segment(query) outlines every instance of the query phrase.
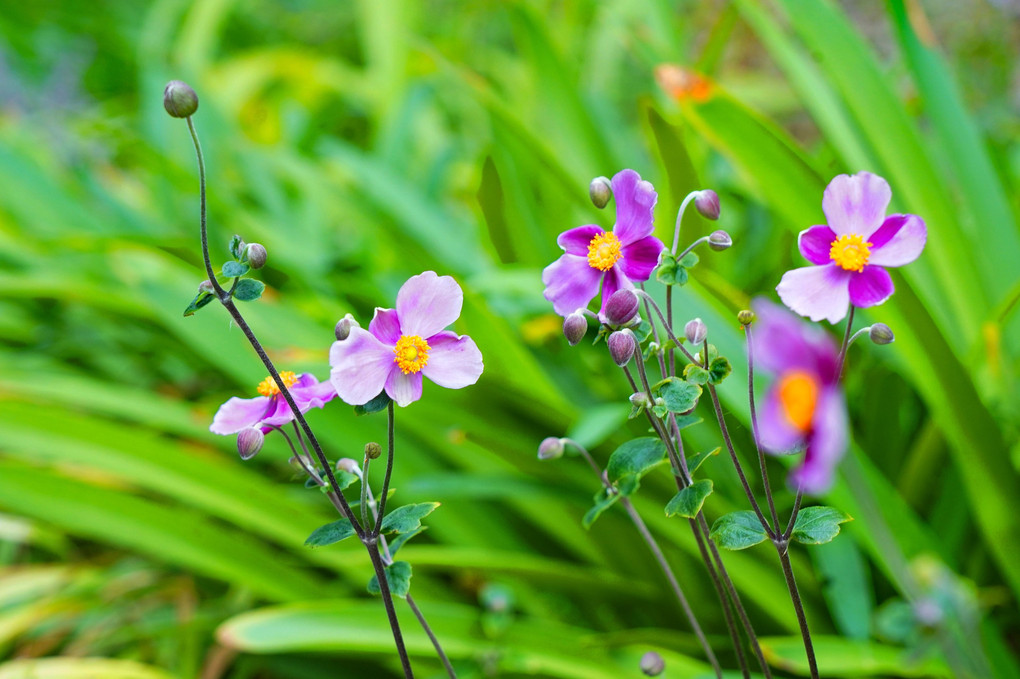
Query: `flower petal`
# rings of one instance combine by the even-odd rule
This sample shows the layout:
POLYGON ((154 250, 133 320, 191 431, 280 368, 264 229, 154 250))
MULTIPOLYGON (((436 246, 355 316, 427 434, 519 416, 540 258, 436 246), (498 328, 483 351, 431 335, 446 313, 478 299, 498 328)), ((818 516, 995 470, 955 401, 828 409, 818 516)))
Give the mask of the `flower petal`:
POLYGON ((385 345, 367 330, 354 327, 346 340, 334 342, 330 350, 330 363, 332 367, 330 381, 340 398, 350 405, 363 405, 379 394, 383 389, 390 374, 394 370, 399 371, 394 361, 393 347, 385 345))
POLYGON ((421 372, 404 374, 400 369, 391 372, 385 384, 385 391, 398 406, 404 407, 421 398, 423 381, 421 372))
POLYGON ((868 172, 860 172, 854 175, 839 175, 830 182, 823 195, 822 207, 829 226, 837 236, 857 234, 862 236, 866 239, 882 225, 888 205, 891 199, 891 190, 888 183, 883 178, 868 172))
POLYGON ((652 272, 658 264, 659 255, 665 246, 659 239, 653 236, 649 236, 622 247, 622 259, 616 264, 631 281, 639 282, 648 280, 652 272))
POLYGON ((604 229, 595 225, 586 225, 567 230, 561 233, 557 239, 557 244, 567 252, 567 253, 580 256, 587 258, 590 244, 592 240, 599 234, 604 233, 604 229))
POLYGON ((775 454, 788 453, 802 443, 804 438, 803 433, 793 426, 785 414, 780 400, 777 386, 773 386, 762 402, 758 419, 759 433, 762 446, 769 452, 775 454))
POLYGON ((621 289, 634 289, 633 283, 620 271, 619 267, 615 266, 606 272, 603 280, 601 290, 602 294, 601 299, 602 300, 599 315, 601 320, 605 318, 606 307, 609 299, 615 292, 621 289))
POLYGON ((389 345, 395 345, 401 335, 401 327, 397 312, 393 309, 387 309, 376 307, 374 315, 369 325, 369 332, 382 342, 389 345))
POLYGON ((219 408, 210 427, 210 432, 225 435, 233 434, 257 424, 261 421, 270 405, 270 397, 261 396, 249 399, 244 399, 237 397, 232 397, 219 408))
POLYGON ((459 317, 463 302, 463 294, 461 288, 451 276, 438 276, 435 272, 427 271, 408 279, 399 290, 396 301, 396 310, 402 333, 406 335, 416 335, 424 338, 434 335, 452 323, 459 317))
POLYGON ((776 290, 783 303, 793 311, 814 321, 825 319, 834 324, 843 318, 847 314, 850 299, 848 289, 849 281, 852 273, 832 264, 800 268, 786 272, 776 290))
POLYGON ((306 412, 309 408, 322 408, 326 403, 337 396, 336 390, 330 381, 320 382, 311 373, 304 373, 291 390, 292 395, 302 412, 306 412))
POLYGON ((611 185, 616 205, 616 222, 613 232, 624 246, 651 235, 653 229, 653 209, 657 200, 657 193, 649 182, 642 180, 636 170, 626 169, 614 175, 611 185))
POLYGON ((925 247, 927 236, 925 222, 915 214, 890 215, 869 239, 872 244, 869 261, 870 264, 894 267, 905 265, 917 259, 925 247))
POLYGON ((585 258, 569 254, 565 254, 543 270, 542 281, 546 286, 544 297, 553 304, 555 313, 565 317, 578 309, 585 308, 598 293, 603 272, 590 266, 585 258))
POLYGON ((832 229, 824 225, 817 225, 800 232, 798 239, 798 247, 802 255, 810 262, 817 265, 824 265, 832 262, 830 254, 832 243, 838 239, 832 229))
POLYGON ((805 493, 815 495, 823 493, 828 490, 832 483, 836 466, 846 450, 848 442, 848 427, 845 400, 839 388, 833 385, 820 394, 813 421, 813 429, 809 438, 804 460, 801 464, 791 472, 789 479, 791 487, 795 489, 800 487, 805 493))
POLYGON ((850 300, 853 305, 860 308, 875 306, 881 304, 891 296, 895 289, 889 273, 881 266, 868 265, 859 273, 853 273, 848 286, 850 300))
POLYGON ((437 385, 452 389, 459 389, 475 383, 483 372, 482 355, 474 341, 469 336, 459 336, 448 330, 428 338, 429 350, 428 360, 421 372, 437 385))
POLYGON ((762 369, 775 375, 781 375, 792 370, 803 370, 816 376, 822 384, 831 384, 839 378, 835 374, 838 358, 838 347, 831 337, 817 326, 810 325, 787 310, 762 298, 758 298, 751 304, 757 319, 752 336, 755 363, 762 369))

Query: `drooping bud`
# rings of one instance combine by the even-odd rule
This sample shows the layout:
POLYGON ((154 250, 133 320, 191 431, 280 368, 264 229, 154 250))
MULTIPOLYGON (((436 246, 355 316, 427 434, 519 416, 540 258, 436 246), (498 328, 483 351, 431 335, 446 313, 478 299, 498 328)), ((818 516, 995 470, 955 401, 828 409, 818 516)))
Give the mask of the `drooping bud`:
POLYGON ((204 280, 199 284, 198 289, 199 293, 205 292, 210 294, 215 292, 213 285, 210 280, 204 280))
POLYGON ((361 470, 358 462, 351 458, 340 458, 336 463, 335 467, 337 471, 342 471, 351 474, 359 475, 360 477, 361 470))
POLYGON ((620 367, 626 366, 630 361, 634 354, 637 348, 637 343, 634 334, 629 330, 625 329, 620 331, 613 332, 609 337, 607 341, 608 348, 613 361, 620 367))
POLYGON ((247 256, 249 265, 254 269, 260 269, 265 265, 267 258, 267 252, 265 247, 258 243, 252 243, 247 246, 247 256))
POLYGON ((588 322, 584 315, 581 311, 575 311, 567 316, 564 320, 563 327, 563 332, 570 346, 576 346, 584 337, 588 328, 588 322))
POLYGON ((634 392, 628 398, 629 402, 634 406, 640 408, 648 408, 652 407, 653 403, 646 392, 634 392))
POLYGON ((696 345, 701 344, 705 339, 707 335, 707 327, 700 318, 696 318, 685 324, 685 336, 688 341, 696 345))
POLYGON ((879 345, 884 345, 892 343, 895 339, 892 330, 886 324, 880 323, 876 323, 869 328, 869 337, 872 342, 879 345))
POLYGON ((605 317, 608 324, 612 326, 623 326, 628 324, 634 319, 637 314, 639 306, 639 299, 637 294, 631 289, 619 289, 611 295, 607 301, 606 306, 605 317))
POLYGON ((242 430, 238 435, 237 440, 237 446, 238 452, 242 460, 248 460, 255 456, 261 449, 264 443, 264 435, 260 428, 250 427, 242 430))
POLYGON ((737 317, 740 324, 744 326, 747 326, 753 323, 755 319, 755 315, 754 312, 745 309, 738 312, 737 317))
POLYGON ((565 447, 562 439, 554 437, 546 437, 540 444, 538 450, 538 459, 543 460, 549 460, 558 458, 563 455, 565 447))
POLYGON ((370 442, 365 444, 364 450, 365 456, 370 459, 377 459, 381 456, 382 452, 380 444, 376 442, 370 442))
POLYGON ((717 220, 720 215, 720 203, 718 195, 711 189, 700 190, 694 200, 695 207, 700 214, 706 218, 712 220, 717 220))
POLYGON ((355 318, 349 313, 337 322, 335 329, 335 336, 338 341, 342 341, 348 338, 353 327, 360 327, 355 318))
POLYGON ((194 90, 184 82, 177 80, 172 80, 166 86, 164 92, 164 107, 171 116, 177 118, 188 118, 196 112, 198 107, 198 97, 194 90))
POLYGON ((592 202, 597 208, 602 209, 607 205, 612 196, 611 184, 609 179, 603 176, 599 176, 591 181, 589 191, 590 198, 592 202))
POLYGON ((709 235, 708 242, 710 248, 715 251, 722 251, 731 247, 733 243, 730 235, 725 230, 716 230, 709 235))
POLYGON ((642 672, 647 676, 657 676, 663 672, 665 667, 665 663, 661 655, 654 651, 647 651, 642 657, 640 661, 640 667, 642 672))

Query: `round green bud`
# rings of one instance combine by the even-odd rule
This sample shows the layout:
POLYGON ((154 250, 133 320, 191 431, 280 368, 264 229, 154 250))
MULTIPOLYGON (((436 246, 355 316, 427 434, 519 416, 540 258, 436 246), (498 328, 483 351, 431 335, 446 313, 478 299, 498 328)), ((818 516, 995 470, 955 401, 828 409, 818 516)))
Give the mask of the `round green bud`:
POLYGON ((753 323, 755 319, 755 315, 752 311, 744 309, 737 313, 737 318, 740 324, 744 326, 747 326, 753 323))
POLYGON ((892 343, 895 339, 892 330, 886 324, 880 323, 876 323, 869 328, 869 337, 872 342, 879 345, 884 345, 892 343))
POLYGON ((381 456, 382 452, 381 446, 376 442, 370 442, 366 444, 364 450, 365 456, 369 459, 377 459, 381 456))
POLYGON ((267 258, 267 252, 265 247, 258 243, 252 243, 247 246, 246 252, 249 265, 254 269, 260 269, 265 265, 267 258))
POLYGON ((589 191, 590 198, 592 202, 597 208, 602 209, 607 205, 612 196, 611 183, 609 179, 603 176, 599 176, 591 181, 589 191))
POLYGON ((194 90, 184 82, 177 80, 168 82, 164 90, 164 107, 171 116, 177 118, 188 118, 196 112, 198 107, 198 97, 194 90))

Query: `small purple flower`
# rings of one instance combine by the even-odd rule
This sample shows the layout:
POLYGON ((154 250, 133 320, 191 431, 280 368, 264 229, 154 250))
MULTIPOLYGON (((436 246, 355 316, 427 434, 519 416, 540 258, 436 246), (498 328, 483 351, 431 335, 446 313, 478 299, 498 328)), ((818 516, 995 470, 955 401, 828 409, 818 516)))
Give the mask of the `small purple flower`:
MULTIPOLYGON (((259 427, 264 434, 295 419, 293 412, 281 393, 274 379, 270 375, 257 388, 261 396, 249 399, 232 397, 219 408, 210 427, 211 432, 223 435, 234 434, 251 427, 259 427)), ((311 373, 304 373, 298 376, 288 370, 279 374, 302 414, 314 407, 321 408, 338 394, 329 382, 319 382, 311 373)))
POLYGON ((844 453, 848 443, 848 425, 844 397, 838 383, 838 351, 833 341, 817 327, 809 327, 779 306, 757 299, 753 305, 758 320, 753 338, 756 356, 762 368, 776 376, 759 412, 759 430, 762 446, 771 453, 784 453, 806 444, 804 461, 790 473, 789 484, 810 494, 824 493, 831 484, 835 468, 844 453))
POLYGON ((551 302, 557 315, 566 316, 579 309, 585 309, 602 289, 602 313, 610 296, 619 289, 634 287, 632 281, 646 281, 656 266, 664 244, 653 236, 653 209, 658 196, 650 183, 642 180, 637 172, 626 168, 614 176, 611 185, 617 208, 615 225, 610 233, 595 225, 580 226, 561 233, 557 242, 566 253, 543 270, 542 280, 546 286, 544 297, 551 302))
POLYGON ((353 326, 347 339, 335 342, 330 351, 331 381, 341 399, 352 405, 364 405, 383 391, 401 407, 422 398, 423 375, 444 388, 459 389, 475 383, 483 371, 482 357, 473 339, 443 329, 459 317, 463 302, 462 290, 453 278, 427 271, 409 279, 398 291, 395 309, 377 308, 368 330, 353 326))
POLYGON ((816 225, 800 233, 798 243, 801 254, 815 265, 786 272, 776 290, 785 305, 797 313, 814 321, 824 319, 834 324, 846 315, 850 304, 859 307, 877 306, 888 299, 894 291, 894 285, 885 267, 898 267, 912 262, 921 254, 926 242, 927 233, 924 221, 919 216, 907 214, 884 215, 892 195, 889 185, 882 177, 866 172, 851 175, 839 175, 832 180, 824 192, 822 207, 829 225, 816 225))

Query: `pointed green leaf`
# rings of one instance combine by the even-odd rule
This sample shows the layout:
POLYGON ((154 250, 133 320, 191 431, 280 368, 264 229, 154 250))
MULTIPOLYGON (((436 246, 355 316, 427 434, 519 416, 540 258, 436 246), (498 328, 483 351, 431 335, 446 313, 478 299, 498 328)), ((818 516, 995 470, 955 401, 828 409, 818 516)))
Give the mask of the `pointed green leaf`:
POLYGON ((234 278, 242 276, 248 272, 250 267, 246 264, 243 264, 235 261, 227 261, 222 268, 222 276, 229 278, 234 278))
POLYGON ((231 239, 229 246, 230 252, 235 259, 240 259, 242 254, 243 240, 239 235, 234 235, 231 239))
POLYGON ((429 502, 401 506, 383 518, 381 533, 407 533, 421 528, 421 520, 436 509, 441 504, 437 502, 429 502))
POLYGON ((687 462, 688 472, 693 475, 702 464, 710 457, 716 455, 721 451, 721 446, 709 451, 697 453, 687 457, 687 462))
POLYGON ((333 544, 341 541, 356 534, 351 522, 346 517, 319 527, 306 539, 305 545, 311 547, 318 547, 333 544))
POLYGON ((240 301, 253 301, 259 299, 264 292, 265 286, 263 282, 250 278, 239 280, 233 294, 234 298, 240 301))
POLYGON ((613 492, 606 488, 603 488, 596 494, 594 506, 588 510, 582 519, 582 525, 587 531, 598 518, 601 514, 614 504, 619 501, 622 496, 619 493, 613 492))
POLYGON ((393 539, 388 542, 391 556, 395 555, 400 548, 409 540, 427 530, 428 526, 420 526, 419 528, 406 533, 399 534, 393 539))
POLYGON ((718 385, 732 372, 732 368, 728 360, 724 357, 716 357, 711 362, 709 368, 709 382, 713 385, 718 385))
POLYGON ((801 509, 797 517, 791 537, 793 540, 806 544, 824 544, 834 539, 840 533, 840 524, 854 520, 849 515, 832 507, 818 506, 801 509))
POLYGON ((186 309, 183 315, 186 317, 193 315, 198 310, 207 305, 215 299, 215 295, 207 292, 200 292, 192 301, 186 309))
POLYGON ((610 457, 606 470, 608 479, 614 483, 631 474, 641 477, 665 456, 665 447, 660 439, 651 437, 642 437, 626 442, 614 451, 610 457))
POLYGON ((768 537, 756 514, 752 511, 746 510, 727 514, 716 520, 711 529, 710 536, 720 547, 731 550, 742 550, 765 541, 768 537))
MULTIPOLYGON (((412 568, 410 563, 405 561, 397 561, 384 568, 384 572, 392 595, 406 598, 409 591, 411 576, 412 578, 412 568)), ((381 593, 377 576, 373 575, 368 584, 367 589, 369 593, 377 595, 381 593)))
POLYGON ((700 261, 699 257, 694 251, 689 252, 680 259, 679 262, 681 266, 687 269, 693 268, 700 261))
POLYGON ((388 406, 391 400, 384 390, 375 397, 365 404, 354 406, 355 415, 360 415, 369 414, 383 410, 388 406))
POLYGON ((706 499, 713 491, 713 482, 707 478, 695 482, 691 485, 683 489, 675 495, 665 507, 666 517, 679 516, 685 518, 695 518, 700 511, 706 499))

